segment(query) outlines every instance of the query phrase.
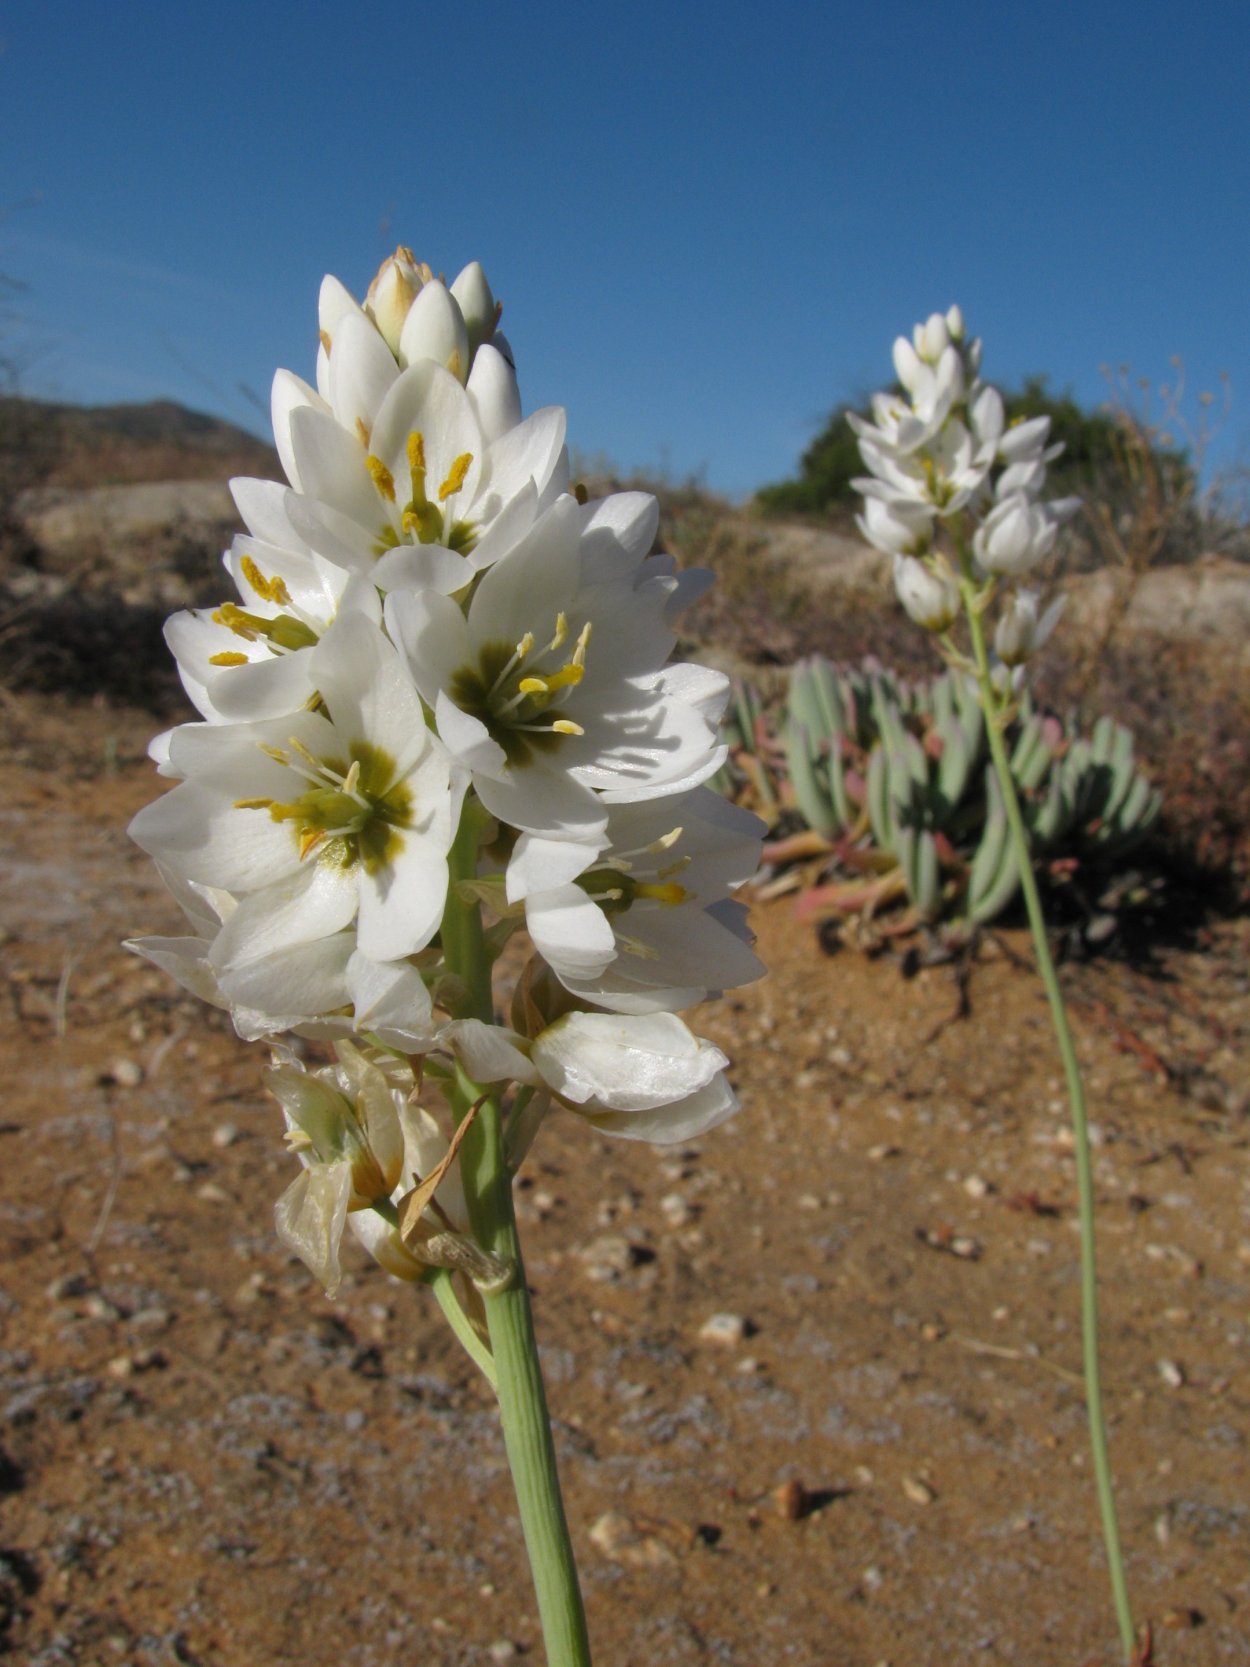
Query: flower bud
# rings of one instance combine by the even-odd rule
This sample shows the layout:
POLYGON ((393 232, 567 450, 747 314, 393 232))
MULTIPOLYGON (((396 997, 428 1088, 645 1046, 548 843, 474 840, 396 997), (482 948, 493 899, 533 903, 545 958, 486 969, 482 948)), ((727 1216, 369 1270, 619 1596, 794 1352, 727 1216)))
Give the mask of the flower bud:
POLYGON ((397 355, 404 323, 412 303, 425 284, 433 278, 432 270, 424 263, 417 262, 411 248, 399 246, 394 254, 383 262, 369 287, 364 306, 393 353, 397 355))
POLYGON ((1030 590, 1020 590, 1009 602, 1001 615, 995 632, 994 647, 999 659, 1007 666, 1015 667, 1024 663, 1043 646, 1052 633, 1066 603, 1066 597, 1059 597, 1039 619, 1038 612, 1038 594, 1030 590))
POLYGON ((919 357, 935 365, 952 342, 946 318, 935 311, 922 326, 917 326, 917 337, 916 346, 919 357))
POLYGON ((962 342, 965 334, 965 323, 961 308, 957 305, 953 305, 948 309, 945 319, 950 338, 956 344, 962 342))
POLYGON ((958 616, 960 605, 959 589, 950 574, 934 570, 913 557, 900 554, 894 557, 893 574, 895 587, 900 601, 913 621, 927 630, 938 632, 946 631, 958 616))
POLYGON ((1057 532, 1056 526, 1043 509, 1032 503, 1021 493, 1015 493, 996 505, 974 536, 974 552, 981 566, 988 572, 1012 576, 1023 574, 1038 565, 1053 548, 1057 532))
POLYGON ((460 272, 450 287, 450 293, 459 306, 467 329, 470 353, 475 354, 479 346, 490 340, 502 309, 495 301, 481 264, 474 260, 460 272))
POLYGON ((890 555, 918 555, 928 548, 932 536, 933 510, 926 505, 899 498, 888 501, 881 497, 869 495, 865 497, 863 516, 857 518, 857 523, 866 540, 876 548, 890 555))

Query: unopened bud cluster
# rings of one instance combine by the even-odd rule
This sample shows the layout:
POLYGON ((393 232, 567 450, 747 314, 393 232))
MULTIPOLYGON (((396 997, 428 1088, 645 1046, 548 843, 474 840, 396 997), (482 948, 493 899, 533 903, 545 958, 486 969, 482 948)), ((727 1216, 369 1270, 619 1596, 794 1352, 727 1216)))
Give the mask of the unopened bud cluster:
MULTIPOLYGON (((893 558, 895 588, 906 611, 921 627, 947 634, 962 610, 961 580, 974 579, 985 605, 995 585, 1010 585, 1038 567, 1054 548, 1059 527, 1079 510, 1079 499, 1043 500, 1047 466, 1063 448, 1049 443, 1050 418, 1040 417, 1008 424, 1001 393, 980 379, 981 342, 968 339, 961 310, 953 306, 945 315, 936 313, 895 342, 893 358, 901 393, 879 393, 872 399, 872 422, 850 415, 869 476, 854 482, 865 498, 859 525, 867 541, 893 558), (952 563, 948 544, 967 553, 966 569, 952 563)), ((1025 589, 1006 595, 994 633, 995 654, 1009 675, 1043 645, 1058 620, 1061 602, 1039 615, 1037 592, 1025 589)))

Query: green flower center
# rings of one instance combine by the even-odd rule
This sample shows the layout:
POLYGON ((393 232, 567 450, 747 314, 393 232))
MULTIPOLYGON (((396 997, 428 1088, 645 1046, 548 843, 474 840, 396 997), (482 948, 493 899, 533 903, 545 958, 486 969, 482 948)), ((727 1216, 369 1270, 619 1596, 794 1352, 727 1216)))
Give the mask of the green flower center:
POLYGON ((475 664, 460 668, 452 678, 448 694, 460 709, 479 720, 503 751, 510 767, 523 767, 537 754, 553 751, 565 736, 583 734, 581 726, 566 716, 556 703, 560 693, 581 683, 591 630, 589 622, 582 627, 571 656, 552 664, 568 637, 568 619, 560 612, 551 642, 536 651, 532 633, 528 633, 515 646, 499 640, 482 645, 475 664))
POLYGON ((279 762, 290 767, 310 783, 307 790, 288 803, 266 798, 236 801, 236 808, 267 810, 274 821, 292 823, 302 859, 315 852, 318 858, 348 870, 360 864, 371 875, 393 862, 403 842, 399 830, 413 827, 413 797, 406 783, 395 780, 397 763, 386 751, 366 741, 353 741, 348 748, 349 762, 336 758, 319 759, 295 738, 289 739, 289 752, 280 748, 262 748, 279 762))

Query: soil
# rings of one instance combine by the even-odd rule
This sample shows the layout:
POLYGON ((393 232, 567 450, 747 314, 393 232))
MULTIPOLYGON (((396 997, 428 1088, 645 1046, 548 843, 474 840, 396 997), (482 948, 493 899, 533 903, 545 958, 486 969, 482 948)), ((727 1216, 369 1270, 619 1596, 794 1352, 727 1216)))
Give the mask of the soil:
MULTIPOLYGON (((570 1518, 601 1667, 958 1667, 965 1663, 1083 1664, 1118 1659, 1084 1433, 1072 1158, 1057 1057, 1025 936, 1007 930, 966 965, 905 969, 894 956, 827 955, 784 897, 754 911, 767 980, 703 1008, 692 1022, 732 1054, 742 1114, 694 1147, 662 1150, 602 1138, 570 1117, 548 1124, 520 1179, 520 1213, 570 1518)), ((260 1089, 263 1053, 118 945, 129 933, 179 930, 176 912, 124 826, 158 785, 141 753, 154 720, 144 714, 27 695, 9 699, 0 767, 4 1005, 0 1068, 10 1085, 0 1120, 1 1652, 32 1667, 228 1667, 541 1662, 543 1655, 493 1403, 425 1293, 393 1282, 360 1255, 334 1304, 275 1241, 271 1205, 291 1175, 276 1108, 260 1089)), ((1250 1660, 1250 1184, 1246 1173, 1250 931, 1244 919, 1199 921, 1152 953, 1064 971, 1095 1121, 1105 1379, 1130 1589, 1166 1667, 1250 1660)))

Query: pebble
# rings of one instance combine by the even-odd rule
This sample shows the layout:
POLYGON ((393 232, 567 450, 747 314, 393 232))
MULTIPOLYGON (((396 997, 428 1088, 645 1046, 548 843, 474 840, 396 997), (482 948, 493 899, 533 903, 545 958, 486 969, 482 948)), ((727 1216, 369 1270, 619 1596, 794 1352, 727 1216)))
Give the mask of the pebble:
POLYGON ((928 1505, 933 1503, 937 1496, 935 1490, 923 1479, 911 1476, 905 1476, 902 1481, 902 1489, 906 1497, 914 1503, 920 1505, 928 1505))
POLYGON ((196 1191, 196 1197, 206 1202, 223 1203, 231 1203, 230 1194, 215 1182, 209 1181, 202 1184, 196 1191))
POLYGON ((121 1317, 121 1310, 100 1292, 94 1292, 87 1297, 83 1307, 88 1317, 96 1320, 112 1322, 121 1317))
POLYGON ((678 1193, 670 1193, 661 1198, 659 1207, 668 1225, 675 1229, 689 1225, 694 1218, 694 1212, 686 1199, 678 1193))
POLYGON ((132 1329, 143 1331, 158 1331, 166 1329, 172 1323, 172 1315, 169 1310, 158 1306, 153 1306, 136 1311, 130 1318, 129 1324, 132 1329))
POLYGON ((219 1125, 213 1130, 210 1138, 213 1146, 219 1149, 225 1149, 236 1143, 241 1137, 241 1132, 235 1123, 226 1122, 219 1125))
POLYGON ((1157 1364, 1157 1369, 1160 1377, 1167 1386, 1174 1389, 1179 1389, 1185 1385, 1186 1379, 1183 1368, 1176 1362, 1170 1359, 1160 1359, 1157 1364))
POLYGON ((625 1513, 613 1510, 605 1513, 595 1520, 588 1531, 588 1537, 600 1552, 610 1560, 638 1567, 653 1567, 674 1563, 677 1559, 672 1549, 654 1536, 647 1534, 625 1513))
POLYGON ((746 1337, 750 1329, 750 1322, 743 1316, 727 1312, 721 1312, 713 1315, 703 1323, 699 1330, 698 1336, 701 1341, 728 1346, 738 1346, 746 1337))
POLYGON ((963 1187, 968 1196, 975 1199, 985 1198, 992 1190, 989 1182, 979 1175, 970 1173, 963 1181, 963 1187))
POLYGON ((518 1647, 509 1639, 498 1639, 488 1645, 486 1653, 492 1662, 502 1663, 511 1661, 519 1657, 518 1647))
POLYGON ((579 1248, 576 1253, 581 1261, 587 1278, 595 1282, 605 1283, 614 1282, 632 1269, 639 1259, 635 1247, 624 1237, 617 1235, 603 1235, 588 1242, 579 1248))
POLYGON ((143 1068, 139 1063, 131 1059, 123 1057, 113 1061, 105 1075, 105 1080, 124 1088, 134 1088, 142 1083, 144 1076, 143 1068))
POLYGON ((85 1295, 90 1289, 90 1280, 86 1274, 80 1272, 61 1275, 53 1279, 46 1288, 46 1295, 50 1301, 59 1302, 85 1295))

